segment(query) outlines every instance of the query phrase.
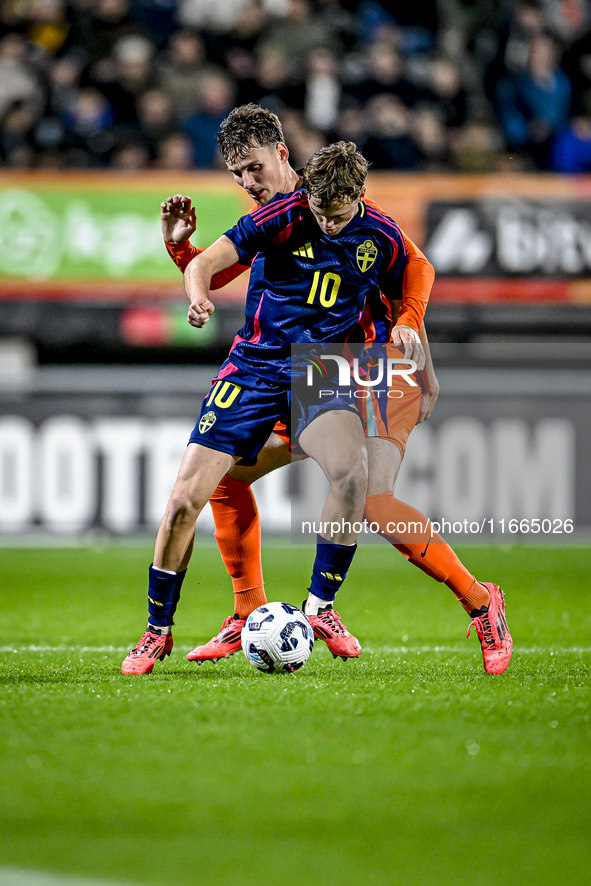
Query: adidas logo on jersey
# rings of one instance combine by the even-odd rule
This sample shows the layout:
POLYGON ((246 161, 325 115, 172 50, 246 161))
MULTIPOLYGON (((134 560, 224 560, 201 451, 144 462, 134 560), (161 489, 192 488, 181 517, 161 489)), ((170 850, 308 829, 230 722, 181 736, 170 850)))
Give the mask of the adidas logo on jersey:
POLYGON ((314 254, 312 248, 311 243, 308 243, 303 246, 299 247, 298 249, 293 251, 293 255, 304 258, 314 259, 314 254))

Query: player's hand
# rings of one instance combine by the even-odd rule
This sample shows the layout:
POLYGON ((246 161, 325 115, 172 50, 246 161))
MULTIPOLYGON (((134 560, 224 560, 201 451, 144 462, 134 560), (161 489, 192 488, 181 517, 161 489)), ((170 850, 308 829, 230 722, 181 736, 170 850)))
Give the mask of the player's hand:
POLYGON ((161 228, 164 239, 169 242, 182 243, 189 239, 196 229, 196 211, 192 205, 190 197, 178 194, 168 198, 166 202, 161 202, 161 228))
POLYGON ((430 417, 439 395, 440 387, 435 375, 431 373, 424 373, 424 377, 420 380, 423 388, 423 392, 421 400, 421 407, 418 419, 417 424, 428 420, 430 417))
POLYGON ((209 316, 214 312, 215 308, 213 304, 209 299, 198 296, 191 303, 188 313, 188 321, 190 325, 199 328, 203 327, 209 320, 209 316))
POLYGON ((412 327, 404 325, 395 325, 392 331, 391 340, 394 345, 404 351, 405 358, 414 360, 417 364, 417 368, 420 372, 425 366, 425 352, 418 333, 412 327))

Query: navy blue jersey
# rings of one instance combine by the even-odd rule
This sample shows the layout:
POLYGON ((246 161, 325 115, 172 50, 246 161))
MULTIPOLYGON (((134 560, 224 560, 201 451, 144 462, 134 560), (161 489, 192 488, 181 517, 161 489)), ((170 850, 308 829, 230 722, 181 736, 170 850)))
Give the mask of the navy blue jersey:
MULTIPOLYGON (((288 195, 277 195, 264 207, 242 218, 226 235, 236 247, 241 265, 253 262, 246 303, 246 323, 236 336, 227 363, 263 378, 290 383, 290 348, 293 343, 345 342, 351 334, 357 339, 355 328, 361 319, 366 302, 380 300, 380 290, 392 298, 400 298, 406 254, 403 236, 395 222, 379 210, 362 202, 356 215, 337 236, 328 236, 323 233, 309 208, 306 190, 301 190, 288 195)), ((359 340, 364 341, 364 334, 359 332, 359 340)))

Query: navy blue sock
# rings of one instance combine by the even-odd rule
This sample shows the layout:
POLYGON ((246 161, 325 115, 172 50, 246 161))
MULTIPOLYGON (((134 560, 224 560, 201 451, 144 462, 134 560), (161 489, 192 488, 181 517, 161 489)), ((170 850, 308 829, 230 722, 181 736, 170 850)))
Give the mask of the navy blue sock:
POLYGON ((356 544, 350 545, 335 544, 318 535, 316 553, 311 582, 310 593, 328 602, 334 601, 336 594, 345 578, 357 548, 356 544))
POLYGON ((173 626, 173 617, 180 598, 182 585, 187 570, 174 574, 169 574, 157 569, 150 565, 149 572, 148 604, 149 616, 149 623, 158 627, 173 626))

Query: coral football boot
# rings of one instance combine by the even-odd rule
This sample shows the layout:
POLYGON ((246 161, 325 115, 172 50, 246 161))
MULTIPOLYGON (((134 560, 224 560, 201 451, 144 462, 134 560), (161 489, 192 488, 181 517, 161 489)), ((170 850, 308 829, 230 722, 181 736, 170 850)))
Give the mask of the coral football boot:
POLYGON ((228 658, 241 649, 241 633, 246 620, 233 615, 225 619, 218 634, 205 645, 197 647, 187 655, 187 660, 201 664, 205 661, 211 661, 215 663, 222 658, 228 658))
POLYGON ((497 584, 482 582, 490 594, 490 603, 487 611, 474 617, 468 628, 467 636, 469 637, 471 627, 474 626, 482 647, 483 658, 485 671, 489 674, 501 674, 505 672, 511 659, 513 643, 505 615, 505 600, 503 591, 497 584))
POLYGON ((360 657, 362 649, 358 640, 348 631, 342 622, 339 613, 330 607, 324 607, 316 616, 305 613, 313 629, 315 638, 324 640, 334 658, 340 656, 343 660, 360 657))
POLYGON ((138 643, 123 661, 121 668, 123 674, 129 675, 134 674, 138 675, 151 673, 157 660, 162 660, 171 653, 173 646, 173 639, 172 634, 164 635, 146 631, 138 643))

